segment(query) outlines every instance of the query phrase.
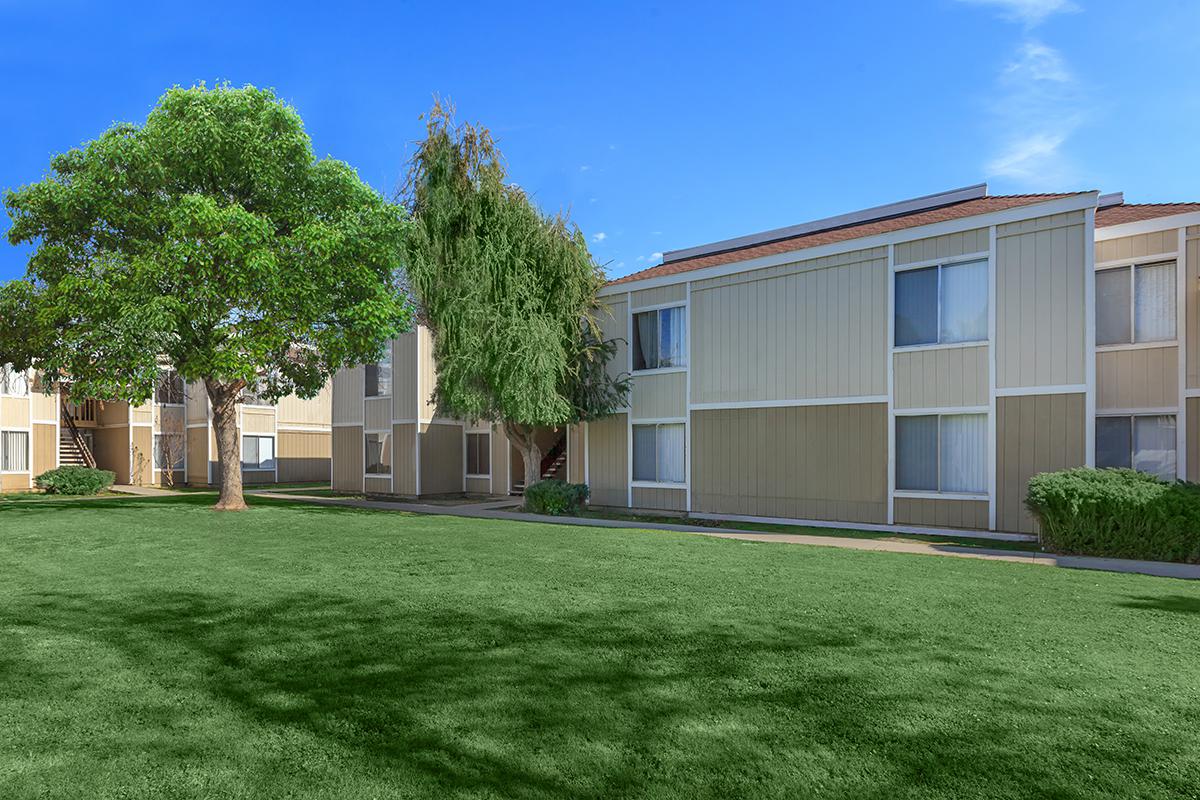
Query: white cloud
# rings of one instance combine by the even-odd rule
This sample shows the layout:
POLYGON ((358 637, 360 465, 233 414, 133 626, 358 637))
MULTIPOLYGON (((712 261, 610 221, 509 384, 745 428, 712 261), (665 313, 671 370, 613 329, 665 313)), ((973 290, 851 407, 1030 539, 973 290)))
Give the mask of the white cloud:
POLYGON ((579 168, 580 171, 583 172, 589 171, 591 169, 590 165, 581 165, 579 168))
POLYGON ((598 243, 603 242, 607 238, 607 234, 604 232, 598 232, 592 235, 592 242, 598 243))
POLYGON ((1039 24, 1048 17, 1058 13, 1068 13, 1078 11, 1079 7, 1070 0, 958 0, 966 4, 994 8, 1003 19, 1022 23, 1031 28, 1039 24))
POLYGON ((650 259, 653 260, 661 259, 663 257, 663 253, 659 252, 655 252, 651 254, 650 259))

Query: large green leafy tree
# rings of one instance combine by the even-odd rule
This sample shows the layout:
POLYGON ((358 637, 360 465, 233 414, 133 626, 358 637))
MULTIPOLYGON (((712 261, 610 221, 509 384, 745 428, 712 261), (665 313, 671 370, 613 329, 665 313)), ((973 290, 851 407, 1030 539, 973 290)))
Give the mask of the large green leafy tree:
POLYGON ((411 314, 399 277, 403 239, 409 224, 403 210, 363 183, 346 163, 316 158, 297 112, 265 89, 198 86, 168 90, 142 125, 117 124, 92 142, 54 158, 47 178, 6 194, 11 243, 34 243, 26 277, 0 289, 0 363, 34 364, 50 375, 68 377, 71 396, 143 402, 151 396, 164 358, 188 381, 202 381, 211 404, 221 471, 220 509, 244 509, 236 410, 247 388, 271 400, 291 393, 312 398, 340 367, 376 360, 389 339, 408 328, 411 314))
POLYGON ((498 148, 486 127, 454 123, 452 109, 438 102, 427 117, 427 134, 412 159, 405 195, 416 225, 406 240, 407 272, 424 321, 434 333, 434 354, 438 371, 435 399, 443 413, 462 418, 502 422, 508 438, 523 456, 526 487, 539 479, 541 455, 535 436, 536 428, 581 422, 605 416, 624 405, 628 390, 628 377, 612 378, 605 367, 617 348, 601 337, 598 319, 605 311, 597 296, 606 278, 589 253, 582 233, 564 215, 544 216, 521 189, 508 181, 498 148))

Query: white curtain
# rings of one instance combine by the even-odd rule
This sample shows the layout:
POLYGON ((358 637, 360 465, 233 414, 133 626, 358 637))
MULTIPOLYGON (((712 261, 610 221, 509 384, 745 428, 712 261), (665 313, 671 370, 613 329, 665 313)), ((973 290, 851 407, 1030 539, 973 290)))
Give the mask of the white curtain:
POLYGON ((1135 275, 1135 307, 1134 311, 1135 341, 1140 342, 1173 340, 1176 335, 1176 304, 1175 265, 1170 263, 1136 267, 1135 275))
POLYGON ((942 343, 987 340, 988 304, 987 261, 974 262, 943 267, 941 275, 941 323, 940 340, 942 343))
POLYGON ((29 469, 29 436, 27 432, 13 431, 0 432, 0 468, 4 471, 25 471, 29 469))
POLYGON ((677 483, 684 483, 686 478, 685 461, 685 426, 681 424, 664 424, 658 426, 657 447, 657 478, 658 482, 677 483))
POLYGON ((987 491, 986 468, 987 416, 980 414, 964 415, 945 415, 940 418, 940 490, 944 492, 962 492, 981 493, 987 491))
POLYGON ((275 468, 274 439, 267 437, 259 437, 259 468, 265 470, 272 470, 275 468))
POLYGON ((674 307, 660 310, 660 329, 661 335, 660 342, 659 367, 676 367, 685 365, 685 353, 684 344, 686 311, 684 307, 674 307))
POLYGON ((1169 482, 1176 479, 1176 421, 1174 416, 1169 415, 1135 416, 1133 428, 1133 451, 1132 464, 1134 469, 1155 475, 1169 482))

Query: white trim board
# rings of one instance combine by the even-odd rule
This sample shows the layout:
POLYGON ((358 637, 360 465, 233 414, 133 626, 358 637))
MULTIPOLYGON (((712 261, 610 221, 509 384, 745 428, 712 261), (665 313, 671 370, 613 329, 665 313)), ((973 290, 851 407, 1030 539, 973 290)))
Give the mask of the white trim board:
POLYGON ((1103 241, 1135 235, 1191 226, 1200 224, 1200 212, 1187 212, 1183 213, 1115 225, 1099 227, 1095 229, 1094 241, 1103 241))
POLYGON ((1052 385, 1017 387, 995 388, 994 393, 996 397, 1015 397, 1065 394, 1086 394, 1088 390, 1088 384, 1063 384, 1061 385, 1052 385))
POLYGON ((815 398, 797 399, 736 401, 699 403, 689 403, 689 410, 696 411, 713 410, 796 407, 887 403, 889 399, 888 395, 865 395, 863 396, 815 398))

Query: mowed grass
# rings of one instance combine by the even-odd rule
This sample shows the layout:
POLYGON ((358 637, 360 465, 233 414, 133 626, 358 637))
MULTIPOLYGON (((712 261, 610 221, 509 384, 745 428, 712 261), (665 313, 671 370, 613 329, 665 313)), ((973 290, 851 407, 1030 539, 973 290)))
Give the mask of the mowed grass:
POLYGON ((971 560, 720 540, 695 535, 415 516, 253 500, 248 513, 221 515, 208 511, 209 496, 11 503, 0 500, 0 798, 780 797, 849 798, 1137 798, 1200 797, 1200 586, 1182 581, 971 560))

